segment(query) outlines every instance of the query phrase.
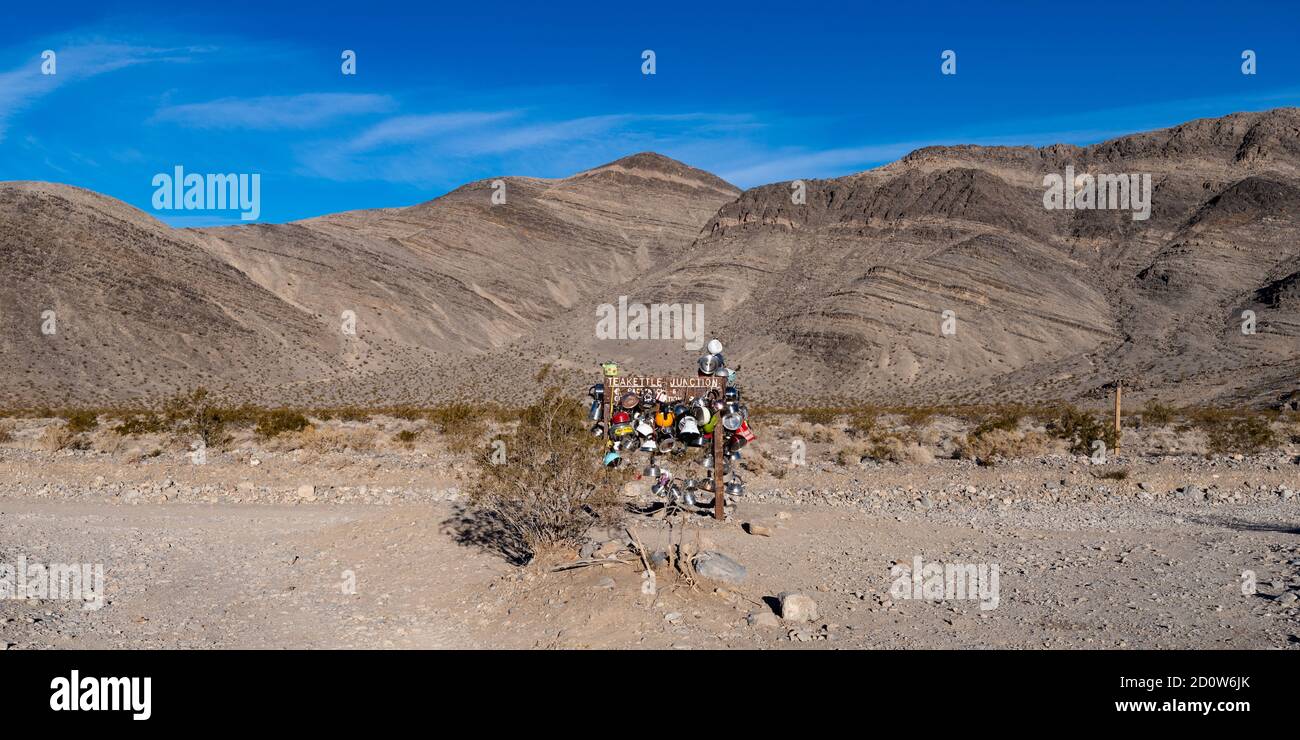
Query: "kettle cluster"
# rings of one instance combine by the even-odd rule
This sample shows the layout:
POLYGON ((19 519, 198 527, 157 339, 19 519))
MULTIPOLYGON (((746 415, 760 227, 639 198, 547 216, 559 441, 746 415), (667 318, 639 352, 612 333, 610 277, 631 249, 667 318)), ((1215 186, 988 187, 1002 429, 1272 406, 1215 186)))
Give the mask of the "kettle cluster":
MULTIPOLYGON (((711 387, 692 397, 671 398, 668 391, 658 388, 631 389, 616 398, 606 396, 606 382, 595 383, 588 392, 592 400, 589 417, 594 422, 590 433, 607 440, 603 461, 606 466, 618 466, 638 453, 647 453, 650 459, 643 473, 652 481, 651 491, 674 505, 691 507, 711 505, 716 491, 715 479, 714 436, 721 434, 723 474, 730 477, 723 491, 729 497, 743 495, 745 484, 733 467, 741 458, 741 448, 756 438, 748 424, 748 409, 741 401, 741 390, 737 383, 737 372, 727 366, 720 341, 713 339, 698 362, 698 375, 726 378, 725 393, 711 387), (670 467, 687 471, 685 475, 675 475, 670 467), (698 501, 701 491, 711 495, 703 502, 698 501)), ((607 361, 601 365, 606 379, 618 377, 618 366, 607 361)))

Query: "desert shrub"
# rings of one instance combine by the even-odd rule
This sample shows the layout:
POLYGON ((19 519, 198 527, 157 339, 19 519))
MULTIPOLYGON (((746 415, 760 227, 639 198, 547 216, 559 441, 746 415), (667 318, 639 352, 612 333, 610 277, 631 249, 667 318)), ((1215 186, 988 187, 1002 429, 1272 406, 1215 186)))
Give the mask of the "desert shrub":
POLYGON ((1277 444, 1277 439, 1267 418, 1262 416, 1252 415, 1207 425, 1206 430, 1208 438, 1208 451, 1213 454, 1227 454, 1231 453, 1250 454, 1271 448, 1277 444))
POLYGON ((1146 403, 1140 413, 1141 418, 1144 425, 1159 426, 1166 426, 1173 422, 1176 415, 1176 408, 1162 404, 1157 401, 1153 400, 1146 403))
POLYGON ((12 441, 12 433, 15 429, 13 422, 8 419, 0 420, 0 443, 12 441))
POLYGON ((296 445, 300 448, 316 453, 339 452, 368 452, 375 448, 376 436, 374 431, 366 428, 356 429, 321 428, 308 426, 297 433, 297 438, 288 440, 290 446, 296 445))
POLYGON ((801 420, 809 424, 828 426, 834 423, 841 414, 840 410, 832 408, 807 408, 798 411, 798 415, 801 420))
POLYGON ((997 412, 986 417, 970 432, 969 437, 977 437, 995 431, 1012 432, 1017 429, 1025 413, 1019 409, 1013 408, 997 412))
POLYGON ((1099 439, 1104 443, 1108 451, 1116 449, 1120 440, 1120 436, 1112 425, 1087 412, 1068 405, 1060 407, 1054 420, 1048 425, 1048 429, 1054 436, 1067 442, 1070 451, 1076 454, 1087 455, 1092 454, 1092 444, 1099 439))
POLYGON ((92 430, 98 426, 98 419, 97 415, 94 411, 86 410, 72 410, 63 412, 60 416, 65 422, 67 429, 74 434, 78 434, 92 430))
POLYGON ((1049 445, 1049 437, 1039 432, 1023 432, 998 426, 992 426, 977 433, 973 431, 957 440, 957 456, 963 459, 991 462, 999 458, 1008 460, 1035 457, 1044 453, 1049 445))
POLYGON ((38 446, 48 451, 59 451, 67 449, 80 450, 90 449, 90 441, 83 435, 70 429, 66 423, 58 423, 46 427, 38 439, 38 446))
POLYGON ((303 414, 291 409, 279 408, 265 411, 256 419, 255 434, 264 439, 269 439, 288 432, 300 432, 309 426, 310 422, 303 414))
POLYGON ((915 464, 925 464, 934 461, 933 453, 927 448, 919 444, 913 434, 905 433, 890 433, 877 431, 870 434, 867 439, 854 441, 838 449, 835 454, 835 461, 841 465, 858 465, 864 457, 876 461, 915 464))
POLYGON ((850 417, 848 427, 848 431, 856 437, 865 438, 869 436, 877 424, 878 418, 877 414, 873 411, 856 411, 850 417))
POLYGON ((443 436, 449 449, 454 453, 461 454, 477 449, 487 435, 486 417, 482 410, 476 405, 465 403, 454 403, 429 411, 428 416, 435 429, 443 436))
POLYGON ((166 431, 167 425, 164 419, 156 413, 148 412, 127 414, 118 424, 112 427, 112 432, 120 436, 139 436, 145 434, 158 434, 166 431))
POLYGON ((187 443, 199 438, 206 447, 219 447, 227 441, 225 430, 227 415, 209 399, 208 391, 201 387, 189 393, 179 395, 164 403, 162 416, 164 425, 175 433, 178 438, 187 443))
POLYGON ((413 445, 420 435, 421 430, 401 430, 394 437, 395 441, 407 447, 413 445))
POLYGON ((327 419, 332 417, 337 418, 341 421, 365 423, 370 421, 371 415, 367 410, 357 407, 346 407, 333 410, 331 416, 321 417, 327 419))
POLYGON ((1114 470, 1111 470, 1094 473, 1096 478, 1108 480, 1121 481, 1126 480, 1129 476, 1129 471, 1125 469, 1118 469, 1114 470))
POLYGON ((925 426, 936 413, 936 409, 932 407, 917 407, 905 409, 901 414, 906 424, 914 428, 919 428, 925 426))
POLYGON ((468 500, 477 513, 493 522, 499 536, 507 541, 509 551, 523 553, 526 560, 548 549, 578 546, 592 525, 615 525, 622 514, 618 496, 628 472, 601 466, 602 441, 589 435, 584 409, 557 388, 550 388, 541 400, 523 410, 518 428, 503 438, 508 452, 505 464, 497 464, 491 448, 484 449, 476 458, 479 477, 470 485, 468 500))

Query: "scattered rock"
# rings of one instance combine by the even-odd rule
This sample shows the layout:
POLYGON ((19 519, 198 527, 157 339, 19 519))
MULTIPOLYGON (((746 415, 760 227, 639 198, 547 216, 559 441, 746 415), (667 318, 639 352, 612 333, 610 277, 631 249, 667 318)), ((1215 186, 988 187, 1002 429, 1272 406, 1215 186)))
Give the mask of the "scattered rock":
POLYGON ((792 622, 806 622, 818 619, 818 611, 816 603, 811 597, 801 593, 784 592, 779 594, 781 618, 792 622))
POLYGON ((611 577, 606 577, 602 578, 594 585, 598 589, 611 589, 615 588, 616 584, 615 580, 611 577))
POLYGON ((1284 605, 1288 605, 1296 603, 1300 598, 1295 592, 1287 591, 1275 597, 1275 601, 1284 605))
POLYGON ((300 500, 311 501, 315 501, 315 486, 310 484, 305 484, 298 487, 296 494, 300 500))
POLYGON ((745 530, 751 535, 769 537, 772 535, 772 530, 765 526, 753 522, 749 522, 744 525, 745 530))
POLYGON ((724 554, 714 551, 703 551, 696 556, 693 562, 696 571, 701 577, 731 583, 741 583, 747 578, 747 571, 745 567, 724 554))
POLYGON ((757 611, 752 612, 747 616, 746 620, 749 625, 754 627, 773 628, 780 626, 780 621, 777 615, 768 610, 757 611))

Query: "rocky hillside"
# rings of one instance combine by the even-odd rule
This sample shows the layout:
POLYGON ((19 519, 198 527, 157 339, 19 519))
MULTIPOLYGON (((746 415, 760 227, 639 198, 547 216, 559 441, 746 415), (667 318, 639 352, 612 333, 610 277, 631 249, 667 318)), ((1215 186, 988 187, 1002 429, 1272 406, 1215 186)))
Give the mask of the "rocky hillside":
MULTIPOLYGON (((174 265, 202 279, 163 275, 195 290, 194 305, 227 308, 211 331, 249 342, 210 369, 253 393, 294 403, 439 401, 532 393, 532 376, 544 365, 593 374, 603 358, 646 372, 688 372, 698 354, 680 338, 649 340, 598 339, 594 328, 601 303, 704 304, 707 335, 721 337, 752 396, 776 404, 1102 399, 1117 378, 1138 396, 1170 402, 1270 405, 1300 384, 1300 110, 1290 108, 1201 120, 1082 147, 930 147, 875 170, 835 179, 806 181, 806 201, 795 203, 789 182, 739 192, 715 177, 657 155, 640 154, 559 181, 504 177, 505 204, 492 204, 493 182, 478 182, 412 208, 352 212, 283 225, 174 232, 118 204, 95 211, 133 225, 132 237, 100 252, 57 239, 57 207, 31 202, 38 185, 3 186, 0 219, 19 227, 28 261, 68 252, 84 259, 83 286, 110 281, 141 255, 164 244, 198 245, 174 265), (1138 196, 1149 175, 1149 207, 1047 209, 1045 176, 1123 176, 1138 196), (357 336, 339 336, 340 314, 349 309, 357 315, 357 336), (264 301, 267 330, 240 308, 264 301), (208 285, 238 292, 242 300, 216 297, 208 285), (1253 314, 1253 334, 1241 330, 1253 314)), ((72 375, 29 341, 18 346, 6 327, 5 347, 27 352, 21 396, 41 389, 78 393, 93 375, 72 375)), ((80 358, 93 359, 142 330, 78 340, 80 358)), ((133 349, 95 367, 141 366, 153 360, 133 349)), ((5 291, 6 309, 34 314, 25 293, 5 291)), ((176 341, 155 339, 161 358, 177 353, 199 365, 176 341)), ((103 329, 140 318, 122 306, 103 329)), ((138 289, 161 290, 168 282, 148 279, 138 289)))

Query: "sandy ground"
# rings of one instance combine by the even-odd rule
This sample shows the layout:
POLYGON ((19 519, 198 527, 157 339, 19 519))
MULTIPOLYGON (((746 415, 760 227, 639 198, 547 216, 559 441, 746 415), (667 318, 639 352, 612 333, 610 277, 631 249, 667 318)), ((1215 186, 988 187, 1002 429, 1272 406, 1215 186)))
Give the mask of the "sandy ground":
POLYGON ((463 539, 460 465, 426 453, 227 452, 194 466, 182 451, 127 463, 123 454, 0 449, 0 563, 103 563, 107 603, 97 610, 67 600, 0 600, 0 645, 8 649, 154 647, 599 648, 1300 648, 1300 563, 1300 468, 1287 453, 1238 460, 1195 457, 1138 457, 1113 461, 1106 470, 1127 470, 1127 480, 1105 480, 1082 458, 1058 455, 986 468, 955 460, 848 468, 811 460, 781 477, 754 476, 728 522, 633 515, 628 525, 649 550, 665 549, 671 535, 730 556, 749 569, 743 583, 689 582, 661 569, 653 597, 642 592, 642 566, 622 546, 623 532, 595 533, 613 560, 572 570, 551 570, 564 558, 518 567, 463 539), (893 588, 895 563, 910 567, 918 556, 923 562, 996 566, 1000 575, 995 609, 971 598, 919 599, 893 588), (808 623, 776 619, 781 592, 800 592, 815 600, 819 616, 808 623), (769 527, 770 537, 746 533, 747 522, 769 527))

